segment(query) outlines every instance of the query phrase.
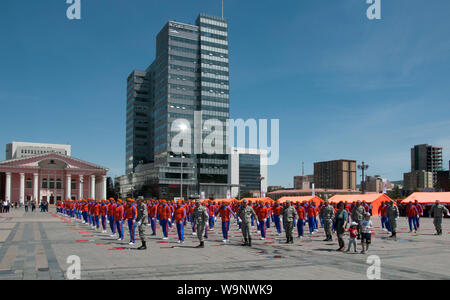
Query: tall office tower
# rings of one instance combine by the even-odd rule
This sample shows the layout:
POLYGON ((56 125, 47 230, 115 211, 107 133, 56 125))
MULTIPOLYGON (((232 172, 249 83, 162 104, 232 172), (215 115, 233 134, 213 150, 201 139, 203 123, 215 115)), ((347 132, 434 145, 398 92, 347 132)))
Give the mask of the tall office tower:
POLYGON ((145 71, 135 70, 127 77, 127 99, 126 122, 126 174, 130 174, 139 163, 146 164, 153 161, 153 138, 152 115, 152 108, 150 82, 151 79, 149 73, 145 71))
POLYGON ((422 145, 417 145, 411 148, 411 171, 425 171, 433 173, 433 184, 436 184, 437 180, 437 172, 443 170, 442 147, 424 144, 422 145))
MULTIPOLYGON (((148 78, 151 114, 146 120, 151 122, 150 126, 153 133, 152 151, 147 149, 153 156, 154 164, 147 168, 147 176, 151 184, 159 190, 161 197, 180 196, 182 183, 184 188, 183 196, 204 191, 206 195, 213 196, 225 195, 227 188, 228 155, 226 150, 228 146, 228 128, 223 127, 223 133, 212 145, 223 150, 221 154, 206 154, 210 148, 202 142, 213 131, 218 130, 204 121, 215 119, 224 123, 229 117, 229 75, 228 52, 228 22, 222 18, 200 14, 196 21, 196 25, 185 24, 169 20, 156 37, 156 58, 141 77, 148 78), (189 123, 192 143, 188 143, 190 150, 182 154, 174 152, 171 146, 172 138, 180 133, 176 130, 187 130, 174 121, 184 119, 189 123)), ((129 168, 135 167, 138 155, 136 144, 138 130, 127 134, 127 164, 129 168), (133 139, 128 140, 131 135, 133 139)), ((134 99, 134 110, 136 110, 136 99, 134 99)), ((130 121, 130 131, 134 121, 130 121)))
POLYGON ((333 161, 319 162, 314 163, 314 182, 316 188, 335 189, 345 189, 356 190, 356 161, 352 160, 337 160, 333 161))

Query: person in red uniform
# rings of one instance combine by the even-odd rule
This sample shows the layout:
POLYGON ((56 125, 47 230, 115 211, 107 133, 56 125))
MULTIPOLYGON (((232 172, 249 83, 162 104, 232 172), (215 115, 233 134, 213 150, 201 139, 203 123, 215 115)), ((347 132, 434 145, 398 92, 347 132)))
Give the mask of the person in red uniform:
POLYGON ((315 207, 313 202, 310 203, 310 204, 306 206, 306 211, 308 223, 310 234, 311 234, 311 236, 315 229, 315 219, 317 215, 316 207, 315 207))
POLYGON ((297 223, 298 237, 301 238, 302 238, 304 234, 304 229, 305 217, 306 213, 305 209, 302 204, 303 203, 297 203, 296 208, 297 213, 299 217, 298 221, 297 219, 297 223))
POLYGON ((117 230, 119 236, 118 240, 123 240, 123 226, 124 212, 124 208, 122 204, 122 200, 120 199, 118 199, 114 212, 114 218, 115 226, 117 230))
POLYGON ((418 214, 416 218, 416 225, 418 231, 420 227, 420 217, 423 216, 423 208, 420 203, 419 205, 418 199, 417 201, 416 199, 414 204, 417 210, 418 210, 418 214))
POLYGON ((230 227, 230 216, 233 215, 236 219, 236 216, 232 209, 227 203, 223 201, 221 204, 221 206, 217 209, 216 216, 221 216, 222 226, 223 242, 226 243, 228 242, 228 234, 230 227))
POLYGON ((174 210, 173 217, 174 220, 176 224, 177 229, 178 237, 179 238, 178 243, 184 243, 184 222, 187 216, 185 206, 180 202, 178 202, 174 210))
POLYGON ((164 203, 160 204, 159 211, 160 223, 162 228, 163 236, 163 240, 167 240, 168 238, 169 225, 169 221, 171 217, 171 210, 169 206, 166 202, 162 202, 164 203))
POLYGON ((208 205, 209 223, 208 221, 209 228, 210 230, 214 230, 215 220, 216 206, 214 201, 213 201, 208 205))
POLYGON ((151 227, 153 236, 156 235, 156 228, 157 210, 157 205, 156 201, 153 202, 153 201, 148 204, 148 213, 149 223, 151 227))
POLYGON ((92 210, 94 217, 94 226, 97 231, 100 227, 100 204, 98 199, 96 199, 94 205, 92 206, 92 210))
POLYGON ((258 209, 255 211, 257 215, 258 219, 259 231, 260 229, 261 235, 261 240, 265 240, 266 236, 266 223, 268 215, 268 210, 266 206, 264 205, 262 201, 259 204, 258 209))
POLYGON ((408 220, 410 231, 415 233, 417 231, 416 218, 419 213, 416 207, 413 203, 409 202, 406 208, 406 214, 408 218, 408 220), (414 226, 414 231, 413 229, 414 226))
POLYGON ((106 233, 106 220, 108 209, 108 205, 107 207, 106 200, 102 198, 100 208, 100 212, 102 228, 102 233, 106 233))
POLYGON ((283 210, 283 206, 280 205, 278 201, 277 201, 274 206, 273 209, 273 213, 275 226, 277 231, 277 235, 280 235, 282 231, 281 230, 281 220, 280 216, 283 210))
POLYGON ((135 243, 135 225, 137 214, 137 210, 134 199, 128 198, 127 200, 127 204, 125 214, 125 219, 127 220, 128 224, 130 239, 129 245, 134 245, 135 243))
POLYGON ((116 206, 114 198, 110 198, 107 210, 108 210, 108 218, 111 231, 112 232, 111 237, 115 237, 116 235, 116 230, 114 218, 114 214, 116 206))

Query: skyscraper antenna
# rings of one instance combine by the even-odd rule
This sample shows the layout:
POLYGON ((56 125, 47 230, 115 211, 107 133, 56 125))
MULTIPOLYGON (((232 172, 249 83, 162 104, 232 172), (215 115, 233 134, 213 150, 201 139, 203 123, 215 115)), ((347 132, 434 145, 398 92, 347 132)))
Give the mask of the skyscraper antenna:
POLYGON ((223 0, 221 2, 222 6, 221 7, 221 11, 222 19, 224 16, 224 14, 223 11, 224 13, 223 0))
POLYGON ((302 176, 304 176, 304 163, 302 160, 302 176))

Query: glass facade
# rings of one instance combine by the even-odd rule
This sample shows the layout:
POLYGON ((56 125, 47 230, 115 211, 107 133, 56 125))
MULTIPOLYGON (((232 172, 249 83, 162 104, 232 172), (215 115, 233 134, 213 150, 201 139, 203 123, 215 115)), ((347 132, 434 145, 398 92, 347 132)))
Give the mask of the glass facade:
POLYGON ((261 174, 261 170, 260 155, 252 154, 239 154, 239 182, 242 186, 241 191, 261 191, 261 179, 260 181, 261 174))
POLYGON ((152 109, 150 82, 151 78, 149 73, 145 71, 134 70, 129 76, 127 80, 126 132, 126 173, 128 174, 133 171, 137 164, 142 163, 148 163, 153 161, 153 133, 151 121, 152 117, 151 115, 152 109))
MULTIPOLYGON (((180 184, 181 174, 183 172, 183 184, 197 186, 204 182, 227 184, 228 157, 226 153, 228 138, 228 130, 225 126, 223 137, 215 143, 222 149, 223 154, 194 154, 194 144, 203 142, 194 139, 194 114, 201 112, 202 120, 215 119, 225 122, 229 116, 228 24, 225 19, 201 14, 193 25, 170 21, 165 25, 156 37, 156 50, 155 59, 145 72, 135 70, 128 79, 127 110, 127 151, 126 157, 127 173, 131 172, 139 161, 154 161, 154 178, 159 184, 174 185, 180 184), (170 147, 172 137, 178 133, 170 133, 173 122, 178 119, 186 119, 191 125, 191 154, 186 154, 182 157, 171 152, 170 147), (138 103, 137 98, 148 100, 147 104, 138 103), (181 161, 183 161, 183 170, 181 170, 181 161)), ((202 128, 203 138, 211 133, 206 129, 202 128)), ((203 149, 204 153, 211 149, 203 149)))

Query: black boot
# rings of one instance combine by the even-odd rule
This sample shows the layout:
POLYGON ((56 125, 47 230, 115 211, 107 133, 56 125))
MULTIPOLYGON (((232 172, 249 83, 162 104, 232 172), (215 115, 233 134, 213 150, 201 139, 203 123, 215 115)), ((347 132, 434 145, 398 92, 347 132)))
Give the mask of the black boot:
POLYGON ((287 245, 290 241, 290 238, 288 236, 286 239, 286 243, 287 245))
POLYGON ((252 246, 251 242, 251 238, 249 238, 248 242, 248 246, 251 247, 252 246))
POLYGON ((141 250, 146 250, 147 249, 146 244, 146 243, 147 242, 143 241, 141 246, 136 249, 141 250))
POLYGON ((204 243, 202 240, 200 243, 196 248, 204 248, 204 243))
POLYGON ((294 243, 293 238, 294 237, 290 237, 289 239, 289 243, 292 244, 294 243))
POLYGON ((247 246, 248 245, 248 241, 246 239, 242 245, 243 246, 247 246))

